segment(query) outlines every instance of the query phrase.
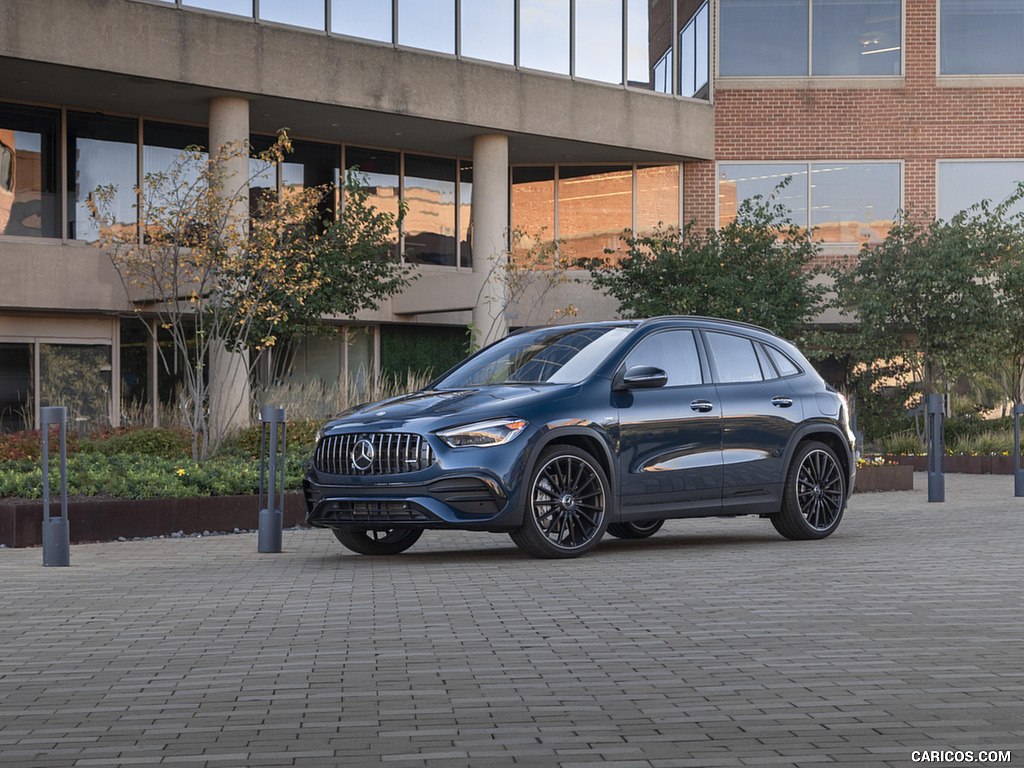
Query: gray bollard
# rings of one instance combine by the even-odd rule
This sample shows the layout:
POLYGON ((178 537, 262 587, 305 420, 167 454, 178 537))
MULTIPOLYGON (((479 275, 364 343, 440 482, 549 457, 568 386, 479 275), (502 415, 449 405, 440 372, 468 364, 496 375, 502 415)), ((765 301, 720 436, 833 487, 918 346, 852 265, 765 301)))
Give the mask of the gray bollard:
POLYGON ((1022 464, 1020 432, 1021 426, 1021 416, 1024 415, 1024 404, 1015 404, 1013 409, 1014 425, 1014 446, 1015 468, 1014 475, 1015 497, 1024 497, 1024 468, 1022 464))
POLYGON ((926 411, 929 428, 928 463, 928 502, 944 502, 944 452, 945 448, 944 431, 944 419, 945 415, 944 398, 941 394, 927 394, 926 399, 926 411))
POLYGON ((261 437, 261 456, 259 502, 261 508, 259 515, 258 553, 278 553, 282 551, 283 516, 285 477, 286 418, 284 408, 261 407, 260 420, 262 424, 261 437), (278 458, 278 428, 279 424, 281 428, 281 442, 280 458, 278 458), (268 451, 269 448, 269 485, 264 484, 267 477, 268 451), (263 504, 265 489, 267 502, 265 508, 263 504), (275 491, 275 483, 278 489, 279 500, 275 491))
POLYGON ((67 500, 66 417, 66 407, 40 407, 40 417, 42 436, 42 451, 43 497, 44 515, 42 525, 43 557, 43 566, 70 566, 70 557, 67 500), (54 424, 59 425, 59 462, 61 482, 61 515, 56 517, 50 515, 49 448, 49 427, 54 424))

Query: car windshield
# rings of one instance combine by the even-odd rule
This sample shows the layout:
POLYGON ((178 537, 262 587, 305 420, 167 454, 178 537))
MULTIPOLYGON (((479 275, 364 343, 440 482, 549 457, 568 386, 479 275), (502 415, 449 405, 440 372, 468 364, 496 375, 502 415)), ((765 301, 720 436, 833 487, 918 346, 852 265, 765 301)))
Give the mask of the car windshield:
POLYGON ((435 384, 435 388, 443 389, 502 384, 555 384, 576 383, 588 377, 608 355, 633 330, 628 327, 613 327, 603 326, 584 328, 546 328, 510 336, 464 362, 435 384))

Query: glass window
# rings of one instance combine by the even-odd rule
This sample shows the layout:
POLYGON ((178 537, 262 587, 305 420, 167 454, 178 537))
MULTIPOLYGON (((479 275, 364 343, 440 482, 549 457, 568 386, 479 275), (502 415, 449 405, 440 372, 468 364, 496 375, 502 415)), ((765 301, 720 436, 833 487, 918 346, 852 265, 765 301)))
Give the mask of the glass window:
POLYGON ((725 226, 735 219, 738 204, 743 200, 757 196, 768 199, 777 185, 792 176, 791 181, 781 192, 778 198, 791 212, 790 216, 798 226, 808 226, 807 207, 807 183, 808 168, 806 164, 751 164, 747 165, 721 165, 719 172, 719 226, 725 226))
POLYGON ((706 98, 708 94, 708 42, 709 38, 708 13, 708 5, 705 3, 699 7, 696 13, 684 22, 679 37, 680 65, 680 95, 690 97, 706 98))
POLYGON ((653 79, 653 91, 664 93, 672 93, 672 58, 673 50, 669 48, 658 62, 655 63, 652 73, 653 79))
POLYGON ((345 328, 346 355, 347 367, 346 378, 350 392, 356 400, 365 402, 370 392, 376 376, 376 335, 374 326, 349 326, 345 328))
MULTIPOLYGON (((1015 191, 1018 184, 1024 180, 1024 160, 1008 161, 951 161, 938 163, 938 218, 948 221, 960 211, 965 210, 985 199, 998 203, 1015 191)), ((1024 202, 1013 208, 1014 212, 1024 212, 1024 202)))
POLYGON ((940 4, 940 74, 1024 74, 1024 57, 1020 54, 1024 46, 1024 3, 1019 0, 943 0, 940 4))
POLYGON ((253 16, 253 0, 183 0, 183 6, 211 10, 226 13, 245 16, 253 16))
POLYGON ((719 68, 721 76, 806 76, 808 71, 809 11, 808 0, 720 0, 720 25, 721 35, 719 68))
POLYGON ((283 187, 299 190, 316 187, 335 187, 335 194, 327 194, 320 204, 321 219, 332 220, 339 201, 337 197, 337 188, 340 177, 340 146, 293 140, 292 145, 293 151, 285 155, 285 159, 281 164, 281 182, 283 187))
POLYGON ((813 49, 812 74, 822 76, 834 75, 861 76, 899 75, 901 70, 901 0, 813 0, 813 49))
POLYGON ((405 234, 404 247, 407 260, 412 263, 456 266, 455 194, 456 166, 455 160, 406 154, 402 196, 408 207, 403 227, 405 234))
MULTIPOLYGON (((249 160, 249 196, 250 216, 257 217, 259 213, 260 202, 271 198, 276 193, 278 186, 278 172, 277 163, 251 156, 249 160)), ((254 155, 267 149, 272 146, 274 142, 269 136, 250 136, 250 148, 254 155)))
POLYGON ((392 0, 331 0, 331 32, 372 40, 389 43, 393 42, 393 27, 392 0))
POLYGON ((58 139, 60 133, 58 111, 0 104, 0 234, 33 237, 60 237, 60 218, 57 175, 59 163, 58 139))
POLYGON ((790 217, 796 225, 814 227, 814 237, 829 243, 854 243, 877 242, 885 238, 901 205, 901 169, 899 163, 859 163, 842 163, 721 165, 719 176, 719 225, 724 226, 733 220, 739 203, 758 195, 767 199, 777 185, 787 177, 791 177, 789 184, 780 191, 776 199, 791 210, 790 217))
POLYGON ((560 166, 558 189, 558 238, 564 242, 566 254, 573 259, 605 258, 604 250, 618 248, 623 230, 632 229, 632 167, 588 167, 560 166))
POLYGON ((673 165, 651 167, 639 167, 636 172, 636 233, 641 236, 650 235, 658 227, 679 227, 679 165, 673 165))
POLYGON ((472 267, 472 207, 473 169, 470 161, 460 161, 459 213, 458 217, 460 238, 459 239, 460 261, 462 267, 472 267))
POLYGON ((398 43, 401 45, 450 54, 455 53, 455 0, 398 0, 398 43))
POLYGON ((150 333, 145 324, 137 317, 120 318, 121 424, 127 425, 152 426, 152 413, 149 402, 150 398, 149 388, 152 366, 152 349, 150 333))
POLYGON ((800 373, 799 367, 794 363, 784 354, 775 348, 770 346, 766 346, 767 352, 779 373, 782 378, 800 373))
POLYGON ((514 63, 514 43, 515 33, 514 0, 461 0, 461 45, 460 52, 462 56, 511 65, 514 63))
POLYGON ((553 166, 543 167, 513 167, 512 173, 511 206, 512 228, 516 236, 512 246, 513 257, 521 261, 525 258, 527 253, 539 248, 555 239, 555 190, 553 166))
POLYGON ((668 375, 667 386, 679 386, 700 384, 703 380, 693 331, 685 330, 673 330, 650 335, 641 340, 627 356, 625 362, 625 369, 637 365, 650 365, 663 369, 668 375))
POLYGON ((811 223, 815 230, 815 237, 830 243, 852 243, 879 242, 885 238, 893 224, 896 213, 900 209, 901 169, 899 163, 813 163, 811 167, 810 185, 811 223))
POLYGON ((41 406, 63 406, 67 408, 68 428, 81 431, 93 425, 110 425, 111 366, 110 357, 111 346, 104 345, 40 344, 39 401, 41 406))
POLYGON ((89 208, 90 196, 100 185, 113 185, 117 189, 110 212, 114 217, 114 226, 120 229, 134 227, 137 220, 134 189, 138 182, 138 125, 136 120, 70 112, 67 117, 68 226, 66 235, 72 239, 95 241, 99 235, 99 228, 89 208))
POLYGON ((325 5, 324 0, 260 0, 259 7, 260 19, 318 30, 325 30, 325 5))
POLYGON ((718 372, 718 382, 723 383, 754 381, 762 380, 761 370, 753 344, 749 339, 729 334, 708 332, 707 337, 718 372))
POLYGON ((755 343, 754 346, 764 380, 771 380, 779 377, 774 365, 772 363, 762 345, 755 343))
POLYGON ((560 74, 569 74, 569 0, 520 0, 520 66, 560 74))
MULTIPOLYGON (((627 0, 627 77, 629 86, 644 88, 652 88, 652 79, 651 52, 654 47, 650 44, 651 28, 649 23, 648 8, 649 0, 627 0)), ((664 51, 664 45, 660 50, 664 51)))
POLYGON ((32 383, 33 379, 33 345, 28 343, 0 343, 0 430, 7 433, 32 428, 34 421, 34 413, 32 383))
POLYGON ((167 172, 188 146, 206 146, 208 139, 206 128, 152 122, 146 121, 143 127, 143 174, 167 172))
MULTIPOLYGON (((357 169, 362 181, 372 191, 368 202, 376 209, 397 217, 399 213, 399 153, 353 147, 346 147, 345 152, 345 163, 347 169, 357 169)), ((396 229, 393 241, 397 250, 399 237, 396 229)))
POLYGON ((574 73, 576 77, 612 83, 622 83, 622 25, 622 0, 590 0, 575 3, 575 52, 574 73))

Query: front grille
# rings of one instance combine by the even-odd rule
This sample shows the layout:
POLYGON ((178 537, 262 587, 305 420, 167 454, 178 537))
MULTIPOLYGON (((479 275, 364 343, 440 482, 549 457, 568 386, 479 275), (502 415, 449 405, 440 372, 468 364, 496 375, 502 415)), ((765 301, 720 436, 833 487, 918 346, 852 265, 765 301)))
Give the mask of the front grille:
POLYGON ((314 456, 314 462, 317 469, 328 474, 364 476, 369 475, 391 475, 418 471, 431 466, 435 460, 433 452, 426 440, 419 435, 408 433, 387 433, 351 433, 325 436, 320 442, 314 456))
POLYGON ((317 518, 318 523, 357 523, 376 524, 402 522, 429 522, 434 519, 417 506, 405 501, 359 500, 333 500, 326 503, 317 518))

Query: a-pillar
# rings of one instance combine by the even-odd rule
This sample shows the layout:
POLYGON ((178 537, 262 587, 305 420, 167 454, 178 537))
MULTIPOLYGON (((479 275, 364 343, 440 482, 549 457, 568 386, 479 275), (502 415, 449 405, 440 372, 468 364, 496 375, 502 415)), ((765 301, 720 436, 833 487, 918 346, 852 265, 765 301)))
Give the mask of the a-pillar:
MULTIPOLYGON (((239 227, 246 227, 249 207, 248 191, 249 163, 247 153, 241 149, 249 139, 249 102, 241 97, 225 96, 211 99, 209 114, 209 139, 211 158, 224 153, 222 184, 218 193, 233 199, 232 221, 239 227)), ((209 373, 210 377, 210 425, 213 436, 222 436, 234 429, 248 426, 250 417, 249 355, 246 351, 232 352, 215 339, 210 346, 209 373)))
POLYGON ((503 135, 479 135, 474 137, 473 154, 473 191, 472 214, 473 240, 473 267, 478 294, 473 312, 474 344, 480 348, 502 337, 508 332, 507 312, 508 294, 504 268, 509 255, 509 175, 508 138, 503 135))

